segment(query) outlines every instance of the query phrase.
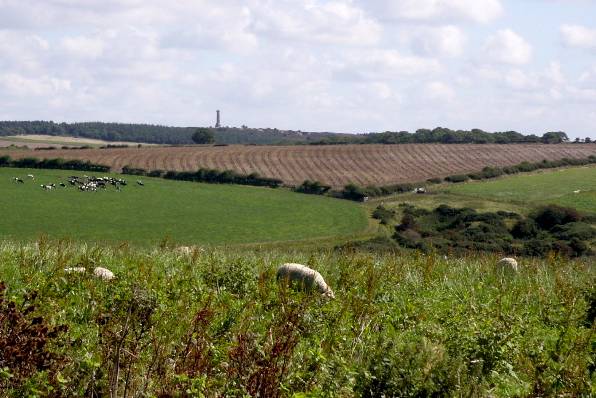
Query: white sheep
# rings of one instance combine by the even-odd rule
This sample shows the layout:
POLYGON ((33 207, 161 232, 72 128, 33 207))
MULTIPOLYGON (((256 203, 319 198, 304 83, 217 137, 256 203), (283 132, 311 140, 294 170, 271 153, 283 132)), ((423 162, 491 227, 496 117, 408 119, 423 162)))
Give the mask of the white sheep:
POLYGON ((115 276, 112 271, 102 267, 95 267, 93 271, 94 276, 103 279, 107 281, 111 280, 115 278, 115 276))
POLYGON ((174 252, 180 255, 192 255, 193 253, 193 248, 188 246, 179 246, 174 249, 174 252))
POLYGON ((302 264, 290 263, 285 263, 278 268, 276 277, 278 281, 288 281, 285 283, 293 284, 297 284, 299 288, 309 291, 315 289, 319 291, 324 297, 335 298, 334 294, 331 288, 329 287, 320 273, 302 264))
POLYGON ((517 261, 513 258, 505 257, 507 258, 503 258, 497 262, 497 266, 501 269, 503 270, 507 269, 508 270, 517 271, 518 269, 518 265, 517 261))

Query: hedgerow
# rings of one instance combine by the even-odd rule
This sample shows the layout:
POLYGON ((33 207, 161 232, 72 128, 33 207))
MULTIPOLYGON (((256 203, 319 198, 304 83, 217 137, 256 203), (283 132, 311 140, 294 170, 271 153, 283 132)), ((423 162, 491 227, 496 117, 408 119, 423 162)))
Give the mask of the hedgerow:
POLYGON ((274 188, 281 186, 283 182, 279 179, 273 178, 263 177, 255 173, 246 175, 238 173, 232 170, 219 171, 219 170, 201 168, 195 172, 183 171, 172 171, 154 170, 150 171, 140 168, 136 168, 129 166, 124 166, 121 173, 125 174, 154 177, 158 177, 166 179, 208 183, 233 184, 259 186, 264 186, 274 188))
POLYGON ((111 170, 109 166, 94 164, 89 161, 75 160, 66 160, 58 158, 50 159, 40 159, 29 157, 18 159, 12 159, 9 155, 0 156, 0 167, 24 168, 47 169, 75 170, 82 171, 107 172, 111 170))
POLYGON ((361 187, 354 184, 348 184, 340 192, 335 194, 336 197, 358 201, 362 201, 365 196, 370 198, 395 194, 411 192, 417 187, 423 187, 428 184, 437 184, 442 182, 457 183, 466 182, 470 180, 480 180, 496 178, 501 176, 533 171, 541 169, 546 169, 571 166, 579 166, 591 164, 596 164, 596 155, 592 155, 584 159, 576 159, 564 158, 560 160, 551 161, 545 160, 536 163, 524 162, 514 166, 498 167, 493 167, 487 166, 481 171, 476 173, 452 175, 448 176, 443 179, 437 178, 433 178, 429 179, 425 182, 397 184, 377 187, 375 186, 361 187))

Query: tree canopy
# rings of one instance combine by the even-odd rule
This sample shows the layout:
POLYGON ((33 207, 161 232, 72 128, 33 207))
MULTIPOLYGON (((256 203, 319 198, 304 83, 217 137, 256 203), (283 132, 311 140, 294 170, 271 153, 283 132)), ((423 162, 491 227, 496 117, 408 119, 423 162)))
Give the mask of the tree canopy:
POLYGON ((210 144, 215 142, 215 137, 213 133, 213 132, 206 128, 198 128, 191 137, 194 143, 199 144, 210 144))

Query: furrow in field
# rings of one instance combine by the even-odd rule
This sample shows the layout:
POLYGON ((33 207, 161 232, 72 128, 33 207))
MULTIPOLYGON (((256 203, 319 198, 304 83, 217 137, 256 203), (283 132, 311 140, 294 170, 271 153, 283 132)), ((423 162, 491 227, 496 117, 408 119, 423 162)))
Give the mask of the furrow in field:
POLYGON ((505 166, 517 164, 523 161, 538 162, 544 159, 555 160, 563 158, 582 158, 596 154, 596 145, 561 144, 557 145, 527 144, 510 144, 506 145, 490 144, 481 145, 477 144, 407 144, 401 145, 272 146, 180 147, 124 148, 76 150, 49 150, 41 151, 0 149, 0 155, 6 154, 16 159, 26 157, 76 159, 85 160, 110 166, 117 171, 126 165, 148 169, 181 170, 193 171, 201 167, 224 170, 232 169, 244 174, 256 172, 264 176, 279 178, 289 184, 300 184, 306 179, 317 180, 337 188, 351 182, 363 185, 386 185, 403 182, 421 181, 429 178, 478 171, 486 166, 505 166))

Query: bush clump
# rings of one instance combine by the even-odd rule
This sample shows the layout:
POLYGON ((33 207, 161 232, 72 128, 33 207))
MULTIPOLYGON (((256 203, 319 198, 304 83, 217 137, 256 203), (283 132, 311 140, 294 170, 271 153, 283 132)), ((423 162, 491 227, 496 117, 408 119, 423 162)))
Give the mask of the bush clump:
POLYGON ((388 209, 383 206, 384 205, 380 205, 373 211, 372 216, 373 218, 379 220, 381 224, 386 225, 390 224, 394 219, 396 215, 396 214, 395 210, 388 209))
POLYGON ((509 212, 490 212, 480 213, 470 208, 456 208, 442 204, 430 212, 403 203, 403 216, 400 224, 395 227, 394 240, 403 247, 428 251, 432 250, 466 252, 471 250, 543 257, 550 252, 555 252, 567 257, 577 257, 591 254, 590 241, 596 236, 596 232, 591 225, 579 221, 582 217, 575 210, 554 206, 547 206, 537 210, 526 219, 517 214, 509 212), (510 220, 517 220, 509 230, 510 220))
POLYGON ((305 180, 301 185, 295 188, 295 191, 298 192, 308 194, 322 195, 328 192, 332 187, 325 185, 318 181, 305 180))
POLYGON ((455 183, 465 182, 469 180, 470 179, 467 175, 463 175, 459 174, 461 175, 452 175, 445 177, 445 179, 444 180, 448 182, 455 183))

